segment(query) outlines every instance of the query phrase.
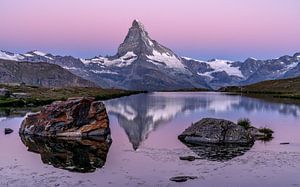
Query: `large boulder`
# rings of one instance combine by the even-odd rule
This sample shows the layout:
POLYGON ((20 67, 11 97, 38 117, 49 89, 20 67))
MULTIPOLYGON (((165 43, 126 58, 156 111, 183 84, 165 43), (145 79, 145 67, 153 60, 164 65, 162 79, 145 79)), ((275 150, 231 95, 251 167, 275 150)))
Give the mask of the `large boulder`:
POLYGON ((110 133, 109 125, 109 121, 105 106, 102 102, 96 101, 92 98, 71 98, 66 101, 58 101, 44 107, 42 109, 40 112, 34 114, 28 115, 23 122, 19 130, 19 134, 30 135, 44 136, 57 137, 78 137, 99 136, 103 136, 107 137, 110 133))
POLYGON ((198 145, 209 144, 238 144, 243 145, 254 144, 255 138, 251 133, 251 132, 243 127, 232 122, 227 120, 210 118, 203 118, 203 119, 193 124, 188 128, 178 137, 182 142, 192 144, 198 145))

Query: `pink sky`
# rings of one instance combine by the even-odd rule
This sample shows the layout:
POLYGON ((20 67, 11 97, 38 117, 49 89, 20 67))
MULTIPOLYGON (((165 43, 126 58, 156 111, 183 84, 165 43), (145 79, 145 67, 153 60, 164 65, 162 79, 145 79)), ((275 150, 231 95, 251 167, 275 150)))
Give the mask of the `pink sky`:
POLYGON ((180 55, 201 59, 222 58, 237 60, 252 56, 258 58, 276 57, 285 54, 291 54, 300 51, 300 0, 294 0, 162 0, 153 0, 149 1, 141 0, 50 0, 0 0, 0 49, 15 52, 24 52, 35 49, 60 54, 66 54, 81 57, 92 57, 98 55, 114 54, 118 46, 123 40, 134 18, 143 22, 151 37, 173 50, 180 55))

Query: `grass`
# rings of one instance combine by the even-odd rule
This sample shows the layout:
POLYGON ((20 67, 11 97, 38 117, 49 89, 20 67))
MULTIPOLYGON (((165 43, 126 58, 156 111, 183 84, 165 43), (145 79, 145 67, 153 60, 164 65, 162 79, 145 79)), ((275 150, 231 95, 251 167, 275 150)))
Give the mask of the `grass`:
POLYGON ((91 87, 79 87, 57 88, 50 88, 31 86, 18 86, 4 85, 0 85, 0 88, 5 88, 9 90, 14 93, 26 93, 31 97, 27 98, 0 98, 0 107, 15 107, 36 106, 40 106, 52 103, 53 101, 60 100, 65 100, 71 97, 93 97, 97 100, 106 100, 120 97, 124 96, 128 96, 133 94, 144 93, 140 91, 131 91, 115 89, 106 89, 91 87))
POLYGON ((247 118, 242 118, 244 119, 239 119, 237 123, 239 125, 245 128, 246 130, 252 127, 251 125, 251 121, 247 118))
POLYGON ((245 86, 231 86, 222 88, 218 91, 227 92, 240 93, 251 96, 256 96, 258 97, 266 95, 266 96, 276 98, 293 99, 300 100, 300 77, 296 78, 294 78, 277 80, 273 80, 260 82, 258 83, 245 86))

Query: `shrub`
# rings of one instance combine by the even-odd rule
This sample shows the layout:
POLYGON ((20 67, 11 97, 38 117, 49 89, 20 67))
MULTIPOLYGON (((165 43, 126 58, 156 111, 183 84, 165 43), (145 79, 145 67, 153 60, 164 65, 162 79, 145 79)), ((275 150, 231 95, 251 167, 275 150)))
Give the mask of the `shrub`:
POLYGON ((273 136, 272 136, 274 132, 272 129, 268 128, 261 128, 257 130, 259 131, 259 132, 263 134, 263 135, 258 138, 259 140, 264 141, 269 141, 273 139, 273 136))
POLYGON ((245 119, 239 119, 237 123, 239 125, 245 128, 245 129, 249 129, 251 126, 251 121, 247 118, 243 118, 245 119))

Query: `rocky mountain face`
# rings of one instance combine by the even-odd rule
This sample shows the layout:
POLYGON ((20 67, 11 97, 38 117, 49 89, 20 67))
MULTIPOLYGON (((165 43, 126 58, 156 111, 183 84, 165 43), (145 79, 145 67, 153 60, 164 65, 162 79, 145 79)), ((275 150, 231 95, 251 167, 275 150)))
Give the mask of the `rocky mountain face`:
POLYGON ((70 56, 61 56, 49 54, 37 51, 32 51, 25 54, 17 54, 1 51, 0 58, 18 61, 41 62, 56 64, 83 78, 91 81, 104 88, 117 88, 137 90, 168 90, 198 88, 217 88, 225 86, 250 84, 266 80, 275 79, 288 78, 300 76, 300 53, 290 56, 284 56, 279 58, 267 60, 258 60, 253 58, 249 58, 243 62, 235 61, 213 59, 209 61, 202 61, 176 55, 173 51, 153 40, 149 35, 141 22, 134 20, 122 44, 119 46, 117 54, 107 57, 99 56, 89 59, 81 59, 70 56))
POLYGON ((79 86, 84 87, 90 87, 97 85, 93 83, 73 74, 72 73, 57 65, 47 63, 17 62, 18 61, 4 60, 0 59, 0 83, 6 83, 17 84, 24 83, 27 85, 49 87, 75 87, 79 86))

